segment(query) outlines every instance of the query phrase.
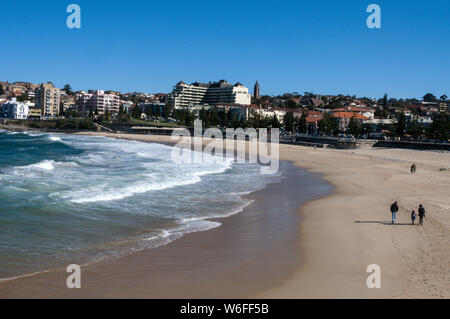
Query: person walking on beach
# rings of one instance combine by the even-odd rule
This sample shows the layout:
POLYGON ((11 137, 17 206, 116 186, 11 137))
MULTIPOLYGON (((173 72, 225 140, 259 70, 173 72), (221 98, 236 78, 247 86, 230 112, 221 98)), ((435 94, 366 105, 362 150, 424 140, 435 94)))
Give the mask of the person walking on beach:
POLYGON ((396 215, 399 209, 398 206, 397 201, 396 201, 391 205, 390 209, 392 214, 392 223, 393 225, 396 221, 396 215))
POLYGON ((411 166, 411 174, 415 174, 416 172, 416 168, 417 168, 415 163, 414 162, 411 166))
POLYGON ((423 225, 423 220, 426 215, 425 214, 425 210, 422 204, 420 204, 419 207, 418 211, 419 219, 419 223, 422 227, 423 225))
POLYGON ((415 224, 416 216, 416 212, 413 210, 411 214, 411 219, 412 223, 410 224, 414 225, 415 224))

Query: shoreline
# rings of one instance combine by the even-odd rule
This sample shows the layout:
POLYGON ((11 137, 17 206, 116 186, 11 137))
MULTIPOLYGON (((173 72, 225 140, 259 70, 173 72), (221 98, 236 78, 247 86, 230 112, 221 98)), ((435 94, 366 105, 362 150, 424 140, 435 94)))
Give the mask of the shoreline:
MULTIPOLYGON (((450 161, 450 152, 445 152, 373 149, 363 149, 351 151, 337 150, 314 150, 307 147, 280 144, 280 159, 305 168, 307 172, 319 173, 323 179, 335 187, 335 191, 330 195, 310 201, 296 209, 302 221, 299 226, 294 253, 301 253, 303 259, 297 261, 293 272, 277 278, 269 285, 242 296, 261 298, 450 298, 448 283, 450 279, 450 253, 448 249, 450 220, 449 211, 450 176, 438 168, 450 161), (382 269, 382 289, 368 289, 366 285, 367 276, 366 267, 371 264, 379 264, 382 269), (424 204, 428 212, 424 227, 413 227, 408 224, 409 211, 416 208, 419 202, 424 204), (394 200, 398 200, 401 207, 399 215, 401 223, 391 226, 388 205, 394 200), (412 177, 408 170, 411 160, 420 163, 418 174, 412 177)), ((82 133, 170 144, 174 144, 168 136, 155 136, 101 133, 82 133)), ((133 296, 117 293, 113 297, 143 297, 136 292, 133 296)), ((240 298, 239 290, 227 297, 240 298)), ((217 298, 213 295, 199 294, 199 297, 217 298)), ((183 297, 167 293, 167 298, 183 297)), ((233 276, 229 282, 240 283, 233 276)), ((125 285, 128 278, 122 278, 125 285)), ((2 290, 0 282, 0 295, 2 290)))
POLYGON ((297 208, 313 198, 325 195, 331 188, 316 174, 311 174, 286 162, 281 162, 281 169, 283 176, 281 181, 269 184, 264 188, 241 197, 254 201, 242 211, 229 217, 219 218, 210 218, 206 220, 221 222, 221 226, 208 230, 185 234, 179 239, 160 247, 144 249, 127 255, 82 266, 82 282, 88 282, 85 289, 77 290, 70 290, 65 287, 66 269, 58 269, 31 274, 0 282, 0 298, 131 298, 200 298, 206 296, 216 298, 247 298, 278 283, 294 272, 300 261, 300 251, 297 246, 298 226, 300 218, 296 213, 297 208), (106 273, 111 277, 120 276, 128 276, 127 280, 111 283, 104 279, 106 273), (301 197, 290 190, 296 187, 310 189, 308 193, 301 197), (205 273, 209 273, 208 277, 213 277, 216 284, 221 287, 220 292, 204 278, 205 273), (277 210, 279 201, 284 199, 286 203, 277 210), (191 265, 186 269, 182 269, 185 262, 191 265), (185 250, 189 250, 191 256, 184 256, 185 250), (165 264, 164 260, 171 260, 171 264, 165 264), (135 269, 132 273, 122 269, 135 269), (151 276, 145 275, 150 268, 151 276), (200 274, 198 267, 204 268, 200 274), (206 250, 208 259, 203 255, 206 250), (246 281, 245 287, 240 285, 246 281), (153 291, 145 287, 153 287, 153 291), (308 183, 302 186, 302 181, 308 183), (196 278, 195 284, 191 278, 196 278))

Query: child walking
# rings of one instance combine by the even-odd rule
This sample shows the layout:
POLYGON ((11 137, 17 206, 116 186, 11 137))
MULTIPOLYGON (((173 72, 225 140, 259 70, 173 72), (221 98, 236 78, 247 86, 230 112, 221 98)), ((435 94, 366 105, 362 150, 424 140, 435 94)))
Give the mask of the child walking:
POLYGON ((413 210, 411 214, 411 218, 412 224, 413 226, 415 224, 416 216, 416 212, 413 210))

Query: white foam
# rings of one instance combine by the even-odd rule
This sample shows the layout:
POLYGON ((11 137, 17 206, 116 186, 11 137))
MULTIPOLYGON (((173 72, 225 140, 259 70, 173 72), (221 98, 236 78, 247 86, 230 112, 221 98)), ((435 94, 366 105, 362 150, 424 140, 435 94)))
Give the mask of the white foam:
POLYGON ((72 168, 79 167, 79 165, 75 162, 59 162, 52 160, 43 160, 43 161, 25 166, 18 166, 13 168, 14 173, 20 173, 23 171, 35 170, 42 171, 52 171, 59 167, 66 168, 72 168))
POLYGON ((35 137, 42 136, 45 134, 34 132, 24 131, 26 132, 22 132, 25 134, 31 137, 35 137))
POLYGON ((198 183, 201 179, 198 177, 194 177, 193 179, 187 180, 175 180, 161 183, 157 182, 139 182, 132 185, 124 188, 120 190, 104 190, 104 189, 100 191, 101 194, 89 197, 72 199, 71 202, 80 204, 87 203, 120 200, 132 196, 136 194, 140 194, 145 193, 150 191, 161 190, 179 186, 183 186, 198 183))
POLYGON ((202 176, 213 174, 220 174, 231 168, 231 160, 217 167, 217 165, 210 165, 206 167, 196 165, 190 168, 192 172, 188 172, 188 168, 182 168, 185 166, 176 166, 171 165, 167 167, 162 164, 148 163, 144 165, 151 167, 158 165, 167 169, 166 173, 170 173, 177 170, 179 174, 169 177, 158 177, 153 173, 142 174, 148 178, 120 189, 114 186, 103 185, 94 189, 90 189, 77 192, 72 192, 69 196, 69 201, 73 203, 82 204, 88 203, 114 201, 119 200, 136 195, 152 191, 163 190, 170 188, 195 184, 200 182, 202 176))
POLYGON ((49 138, 48 136, 49 140, 56 142, 60 142, 62 141, 60 137, 54 136, 49 136, 49 138))
POLYGON ((46 171, 54 170, 55 168, 55 161, 51 160, 43 160, 43 161, 23 167, 24 168, 29 168, 43 170, 48 170, 46 171))

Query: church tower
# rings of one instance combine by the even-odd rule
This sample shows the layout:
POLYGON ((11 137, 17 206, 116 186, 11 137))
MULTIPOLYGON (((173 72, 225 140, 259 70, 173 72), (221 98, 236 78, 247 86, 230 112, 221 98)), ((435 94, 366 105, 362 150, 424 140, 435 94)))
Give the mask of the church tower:
POLYGON ((253 95, 255 99, 259 99, 260 97, 260 87, 258 82, 257 80, 254 86, 254 95, 253 95))

